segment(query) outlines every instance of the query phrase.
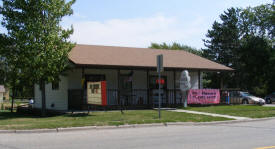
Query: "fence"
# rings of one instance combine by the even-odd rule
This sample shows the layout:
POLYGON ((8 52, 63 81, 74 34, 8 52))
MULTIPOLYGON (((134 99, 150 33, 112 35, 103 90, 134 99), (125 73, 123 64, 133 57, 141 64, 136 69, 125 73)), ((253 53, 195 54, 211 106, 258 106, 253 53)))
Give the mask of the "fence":
MULTIPOLYGON (((14 104, 13 108, 15 109, 19 106, 27 105, 29 104, 29 100, 27 99, 19 98, 21 99, 14 99, 14 104)), ((1 102, 0 105, 0 110, 10 110, 12 106, 12 101, 11 99, 9 100, 3 100, 2 104, 1 102)))
MULTIPOLYGON (((118 98, 118 89, 107 89, 107 103, 108 107, 110 106, 115 107, 119 107, 120 105, 121 104, 127 107, 133 107, 131 108, 140 107, 152 107, 156 106, 156 101, 154 101, 152 92, 150 90, 144 89, 134 89, 129 92, 126 93, 122 91, 120 91, 120 98, 118 98)), ((82 109, 81 107, 86 104, 87 98, 87 92, 81 89, 77 89, 75 90, 69 90, 69 109, 82 109)), ((174 107, 180 105, 182 105, 180 90, 176 89, 177 90, 171 89, 167 89, 161 98, 162 100, 161 105, 167 107, 174 107), (175 98, 175 94, 176 92, 176 96, 175 98)))

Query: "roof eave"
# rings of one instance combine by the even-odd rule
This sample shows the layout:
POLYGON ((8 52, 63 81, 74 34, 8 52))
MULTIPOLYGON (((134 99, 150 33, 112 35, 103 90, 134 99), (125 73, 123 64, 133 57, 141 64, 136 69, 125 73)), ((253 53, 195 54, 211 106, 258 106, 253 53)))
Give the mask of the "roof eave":
MULTIPOLYGON (((156 70, 156 66, 137 66, 115 65, 105 65, 87 64, 79 64, 72 61, 71 61, 75 66, 77 68, 90 68, 107 69, 130 69, 128 70, 135 69, 143 69, 156 70)), ((225 72, 236 71, 233 69, 228 67, 228 69, 224 69, 208 68, 199 68, 181 67, 164 67, 164 70, 196 70, 211 72, 225 72)))

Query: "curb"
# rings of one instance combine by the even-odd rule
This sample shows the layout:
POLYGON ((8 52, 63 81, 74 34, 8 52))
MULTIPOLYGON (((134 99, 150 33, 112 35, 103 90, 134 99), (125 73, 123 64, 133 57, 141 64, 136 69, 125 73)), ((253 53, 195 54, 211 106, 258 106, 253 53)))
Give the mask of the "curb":
POLYGON ((159 127, 178 126, 197 126, 208 125, 227 124, 232 124, 236 123, 249 122, 266 120, 270 120, 275 119, 275 117, 271 117, 273 118, 260 118, 256 119, 236 120, 221 121, 207 122, 173 122, 161 123, 141 124, 122 125, 116 126, 94 126, 74 127, 65 128, 45 129, 41 129, 21 130, 0 130, 0 134, 5 134, 16 133, 20 134, 29 133, 51 133, 56 132, 54 133, 63 132, 79 131, 84 130, 97 130, 112 129, 131 128, 135 128, 154 127, 159 127))
POLYGON ((45 133, 54 132, 58 132, 58 129, 35 129, 31 130, 16 130, 13 132, 18 133, 45 133))

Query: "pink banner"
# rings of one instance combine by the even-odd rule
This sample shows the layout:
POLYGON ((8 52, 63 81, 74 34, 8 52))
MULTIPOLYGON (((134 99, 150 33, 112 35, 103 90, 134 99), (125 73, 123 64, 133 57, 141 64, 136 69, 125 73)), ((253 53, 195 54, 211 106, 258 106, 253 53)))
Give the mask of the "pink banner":
POLYGON ((190 89, 188 95, 188 104, 216 104, 220 103, 220 93, 219 89, 190 89))

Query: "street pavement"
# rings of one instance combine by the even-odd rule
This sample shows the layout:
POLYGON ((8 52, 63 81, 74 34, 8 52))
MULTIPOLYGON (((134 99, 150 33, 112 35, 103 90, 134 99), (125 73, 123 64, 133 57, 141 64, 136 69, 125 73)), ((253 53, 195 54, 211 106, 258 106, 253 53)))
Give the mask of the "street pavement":
POLYGON ((128 128, 112 129, 86 130, 65 132, 35 133, 16 133, 0 134, 0 149, 148 149, 224 149, 265 149, 274 147, 275 143, 275 119, 265 120, 258 121, 227 124, 217 124, 193 126, 186 126, 182 125, 151 127, 128 128))

